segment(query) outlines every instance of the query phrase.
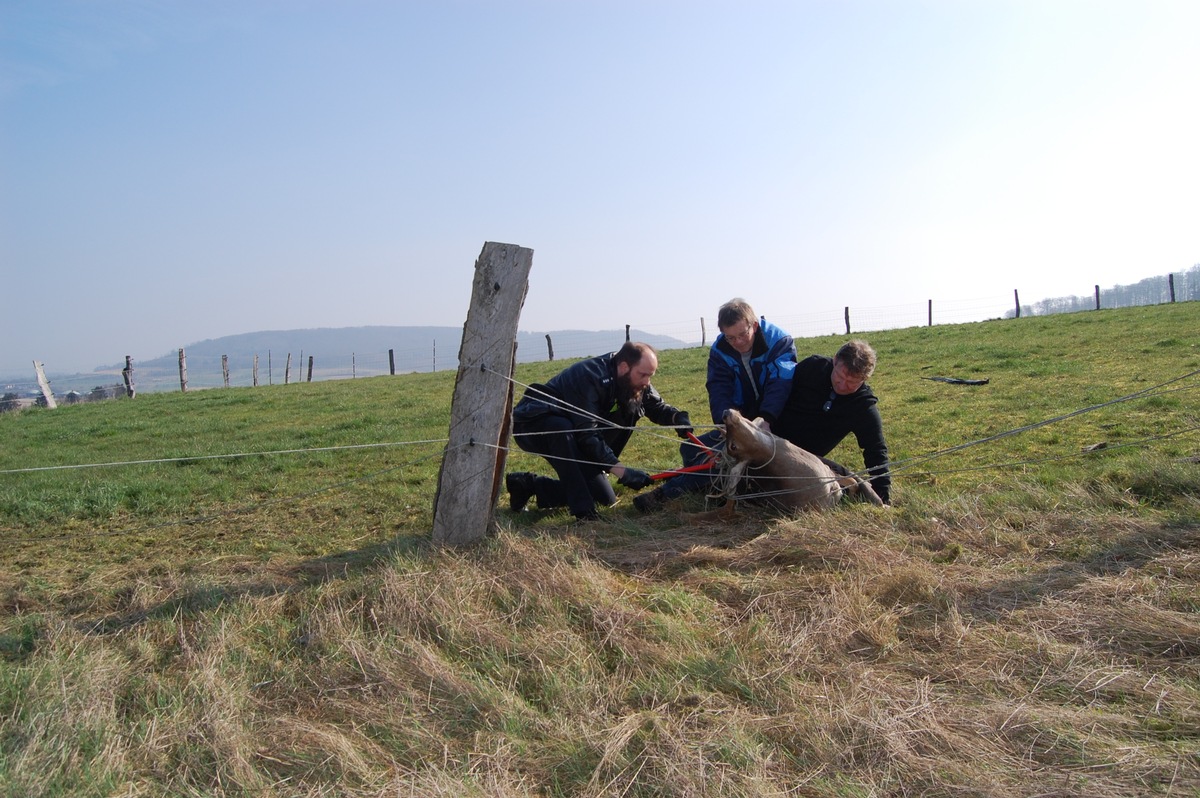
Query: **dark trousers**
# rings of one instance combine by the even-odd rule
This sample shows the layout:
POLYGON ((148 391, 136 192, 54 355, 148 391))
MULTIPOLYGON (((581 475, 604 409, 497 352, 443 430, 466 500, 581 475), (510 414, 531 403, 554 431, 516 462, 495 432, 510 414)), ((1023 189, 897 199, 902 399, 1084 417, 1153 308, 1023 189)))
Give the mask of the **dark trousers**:
POLYGON ((604 468, 599 465, 584 462, 576 440, 571 420, 562 416, 547 414, 530 421, 513 421, 513 439, 523 451, 543 456, 555 471, 559 479, 537 476, 534 481, 535 500, 539 509, 567 506, 574 515, 583 516, 595 513, 597 503, 608 507, 616 502, 616 496, 604 468))
MULTIPOLYGON (((686 493, 705 491, 709 489, 715 469, 711 471, 700 471, 677 475, 665 481, 659 489, 664 499, 673 499, 686 493)), ((681 444, 680 449, 681 457, 684 467, 694 466, 705 462, 709 453, 689 440, 681 444)), ((724 444, 721 430, 715 429, 697 438, 709 448, 719 452, 723 450, 724 444)))

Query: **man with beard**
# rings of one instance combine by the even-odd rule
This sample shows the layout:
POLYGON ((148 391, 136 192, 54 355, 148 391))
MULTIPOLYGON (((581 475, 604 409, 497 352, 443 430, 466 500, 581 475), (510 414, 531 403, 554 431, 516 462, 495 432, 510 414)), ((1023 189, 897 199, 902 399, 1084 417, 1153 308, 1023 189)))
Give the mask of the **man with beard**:
POLYGON ((655 350, 647 344, 627 341, 619 351, 577 362, 543 384, 531 384, 513 410, 513 439, 522 450, 545 457, 557 474, 557 479, 526 472, 508 473, 505 480, 512 511, 521 512, 532 497, 541 510, 565 506, 579 519, 597 519, 597 503, 608 507, 616 503, 616 496, 606 474, 617 476, 618 484, 636 491, 647 487, 652 480, 646 472, 624 465, 618 458, 631 436, 632 428, 643 415, 659 425, 674 427, 681 438, 693 429, 688 414, 666 403, 650 383, 659 363, 655 350))

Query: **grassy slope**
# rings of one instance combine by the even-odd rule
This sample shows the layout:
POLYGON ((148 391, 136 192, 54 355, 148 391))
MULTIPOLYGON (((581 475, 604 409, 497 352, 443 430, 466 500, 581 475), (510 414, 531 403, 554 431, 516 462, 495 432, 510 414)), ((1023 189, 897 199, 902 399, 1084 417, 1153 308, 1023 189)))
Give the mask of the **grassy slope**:
MULTIPOLYGON (((641 518, 623 501, 602 525, 568 526, 563 515, 499 514, 500 534, 475 551, 431 551, 426 539, 453 378, 451 373, 183 394, 0 416, 0 470, 389 443, 367 448, 0 474, 0 538, 8 552, 0 572, 0 794, 27 795, 916 795, 1186 795, 1200 790, 1200 476, 1194 463, 1200 414, 1194 375, 1160 391, 931 459, 924 456, 1117 399, 1200 370, 1200 303, 869 334, 882 362, 874 380, 898 469, 893 509, 847 506, 834 513, 784 519, 749 513, 732 527, 695 528, 675 511, 641 518), (988 386, 946 385, 927 376, 989 378, 988 386), (1110 448, 1082 457, 1080 448, 1102 441, 1110 448)), ((704 350, 665 351, 656 384, 668 399, 702 419, 704 350)), ((638 434, 624 459, 652 469, 674 464, 675 437, 638 434)), ((549 377, 560 363, 519 366, 521 383, 549 377)), ((801 352, 833 352, 841 338, 798 341, 801 352)), ((541 462, 515 451, 510 465, 544 470, 541 462)), ((856 466, 857 452, 845 446, 835 456, 856 466)))

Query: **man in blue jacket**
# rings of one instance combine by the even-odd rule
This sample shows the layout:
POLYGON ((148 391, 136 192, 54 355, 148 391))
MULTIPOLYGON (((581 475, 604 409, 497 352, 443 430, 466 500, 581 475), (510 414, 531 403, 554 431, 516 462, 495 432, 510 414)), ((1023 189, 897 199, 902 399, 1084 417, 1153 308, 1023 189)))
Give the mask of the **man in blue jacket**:
POLYGON ((579 520, 598 518, 597 503, 608 507, 616 503, 616 495, 606 475, 612 472, 620 485, 639 491, 652 483, 649 474, 621 463, 618 458, 632 434, 632 428, 643 415, 659 425, 674 426, 681 438, 692 430, 688 414, 666 403, 650 382, 659 362, 655 350, 645 343, 626 342, 619 351, 587 359, 569 366, 546 383, 530 385, 513 410, 513 439, 521 449, 545 457, 557 474, 557 479, 526 472, 510 472, 505 479, 512 511, 521 511, 532 498, 542 510, 566 505, 579 520))
MULTIPOLYGON (((795 346, 790 334, 756 314, 746 299, 735 298, 719 307, 717 321, 720 332, 710 349, 706 383, 713 424, 721 425, 726 409, 736 408, 748 419, 761 418, 768 430, 777 422, 790 396, 793 372, 797 363, 795 346)), ((646 512, 656 509, 665 501, 691 491, 706 490, 711 478, 706 472, 675 476, 653 491, 635 498, 634 503, 639 510, 646 512)), ((697 466, 707 458, 707 452, 693 443, 686 442, 680 446, 684 467, 697 466)), ((698 438, 708 448, 719 448, 722 432, 717 428, 698 438)))

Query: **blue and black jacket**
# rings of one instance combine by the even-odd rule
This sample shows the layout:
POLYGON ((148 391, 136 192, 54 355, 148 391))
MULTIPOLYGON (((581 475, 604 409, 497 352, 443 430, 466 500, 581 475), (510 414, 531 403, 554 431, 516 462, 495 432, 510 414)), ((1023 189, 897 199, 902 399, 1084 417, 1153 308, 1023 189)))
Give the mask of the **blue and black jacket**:
POLYGON ((735 408, 749 419, 761 417, 774 426, 782 412, 791 392, 792 379, 797 360, 793 338, 784 330, 768 322, 762 316, 750 355, 750 370, 745 368, 741 354, 730 345, 723 334, 718 335, 710 350, 706 384, 712 417, 715 424, 722 424, 726 409, 735 408))

